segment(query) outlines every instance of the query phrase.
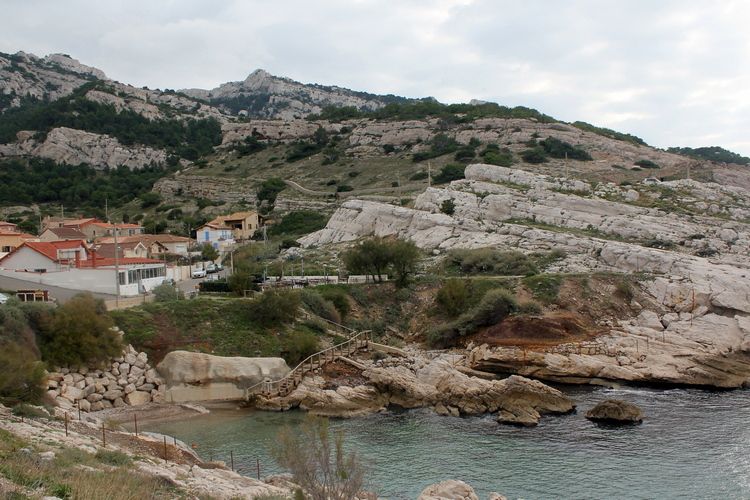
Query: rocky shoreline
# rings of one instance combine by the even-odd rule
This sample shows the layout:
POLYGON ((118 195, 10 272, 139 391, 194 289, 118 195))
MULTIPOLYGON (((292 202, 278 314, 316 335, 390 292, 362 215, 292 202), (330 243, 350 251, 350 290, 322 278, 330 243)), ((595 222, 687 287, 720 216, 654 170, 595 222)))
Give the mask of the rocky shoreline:
POLYGON ((258 394, 251 403, 261 410, 282 411, 299 408, 320 416, 349 418, 385 411, 389 405, 407 409, 418 408, 432 408, 437 414, 457 416, 494 414, 499 423, 527 426, 537 425, 542 415, 574 412, 575 404, 561 392, 542 383, 519 376, 512 376, 502 380, 490 380, 468 375, 455 365, 455 356, 444 354, 428 360, 420 351, 410 350, 408 357, 394 357, 376 361, 357 360, 361 367, 356 369, 356 377, 332 384, 322 373, 308 377, 288 396, 269 398, 258 394))

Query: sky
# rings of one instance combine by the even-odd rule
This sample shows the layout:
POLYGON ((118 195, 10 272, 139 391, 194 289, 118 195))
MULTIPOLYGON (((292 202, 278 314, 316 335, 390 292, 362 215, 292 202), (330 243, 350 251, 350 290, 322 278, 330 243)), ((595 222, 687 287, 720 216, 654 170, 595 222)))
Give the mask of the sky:
POLYGON ((39 55, 62 52, 103 71, 113 80, 153 88, 213 88, 224 82, 242 80, 257 67, 302 82, 340 86, 375 93, 419 97, 432 96, 447 104, 479 99, 511 106, 524 105, 565 121, 583 121, 637 135, 656 147, 718 145, 750 157, 750 2, 742 0, 288 0, 267 1, 245 0, 3 0, 3 19, 0 23, 0 51, 10 53, 21 50, 39 55))

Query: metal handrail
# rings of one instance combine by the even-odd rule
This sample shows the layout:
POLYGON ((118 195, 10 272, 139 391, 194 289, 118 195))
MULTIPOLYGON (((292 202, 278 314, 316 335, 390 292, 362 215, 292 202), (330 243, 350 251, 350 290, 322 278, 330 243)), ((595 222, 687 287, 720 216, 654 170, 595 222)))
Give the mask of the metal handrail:
MULTIPOLYGON (((246 399, 260 387, 262 387, 264 393, 271 393, 274 388, 281 394, 280 385, 286 381, 291 380, 292 384, 296 386, 297 376, 301 373, 300 383, 306 372, 315 368, 315 360, 317 357, 317 365, 321 368, 321 356, 326 355, 322 360, 328 360, 327 354, 331 352, 330 361, 335 359, 337 350, 343 351, 343 349, 359 342, 364 341, 366 346, 370 339, 371 330, 364 330, 352 336, 347 340, 341 343, 317 352, 309 356, 302 361, 284 377, 274 381, 265 380, 246 389, 246 399), (305 366, 309 366, 309 370, 305 370, 305 366)), ((355 350, 348 349, 346 353, 350 354, 359 349, 359 345, 355 345, 355 350)))

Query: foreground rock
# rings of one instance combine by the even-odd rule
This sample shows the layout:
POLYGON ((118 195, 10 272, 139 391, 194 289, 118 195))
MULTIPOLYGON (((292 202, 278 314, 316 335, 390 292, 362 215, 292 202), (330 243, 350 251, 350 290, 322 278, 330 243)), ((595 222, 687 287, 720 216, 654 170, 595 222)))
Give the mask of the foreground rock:
POLYGON ((439 414, 456 416, 467 415, 497 414, 497 422, 528 426, 537 425, 542 414, 561 414, 571 412, 575 407, 571 400, 559 391, 539 382, 515 375, 503 380, 487 380, 466 375, 455 368, 448 359, 439 358, 429 361, 418 357, 402 359, 393 359, 373 364, 361 373, 365 383, 351 387, 346 385, 326 389, 326 380, 321 376, 308 377, 288 396, 281 398, 267 398, 257 395, 255 402, 256 408, 270 410, 286 410, 298 407, 316 415, 347 418, 384 411, 390 404, 405 408, 431 407, 439 414))
POLYGON ((622 400, 611 399, 600 402, 586 413, 586 418, 590 420, 603 423, 620 424, 636 424, 641 423, 644 417, 642 410, 636 405, 622 400))
POLYGON ((290 370, 283 358, 220 357, 207 354, 184 351, 173 351, 168 354, 156 368, 166 382, 165 398, 169 402, 212 401, 221 400, 243 400, 247 389, 267 379, 275 380, 284 377, 290 370))

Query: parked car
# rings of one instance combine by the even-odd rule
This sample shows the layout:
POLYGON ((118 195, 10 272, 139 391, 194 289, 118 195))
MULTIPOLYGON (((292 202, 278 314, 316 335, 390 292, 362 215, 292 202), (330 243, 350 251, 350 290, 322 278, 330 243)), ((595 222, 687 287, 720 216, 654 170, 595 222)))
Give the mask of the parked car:
POLYGON ((206 272, 210 274, 218 272, 217 265, 212 262, 208 264, 207 264, 205 268, 206 272))
POLYGON ((8 296, 2 293, 0 293, 0 304, 3 304, 7 302, 9 298, 8 296))
POLYGON ((202 269, 193 269, 191 273, 191 277, 195 279, 196 278, 205 278, 206 276, 206 270, 202 269))

